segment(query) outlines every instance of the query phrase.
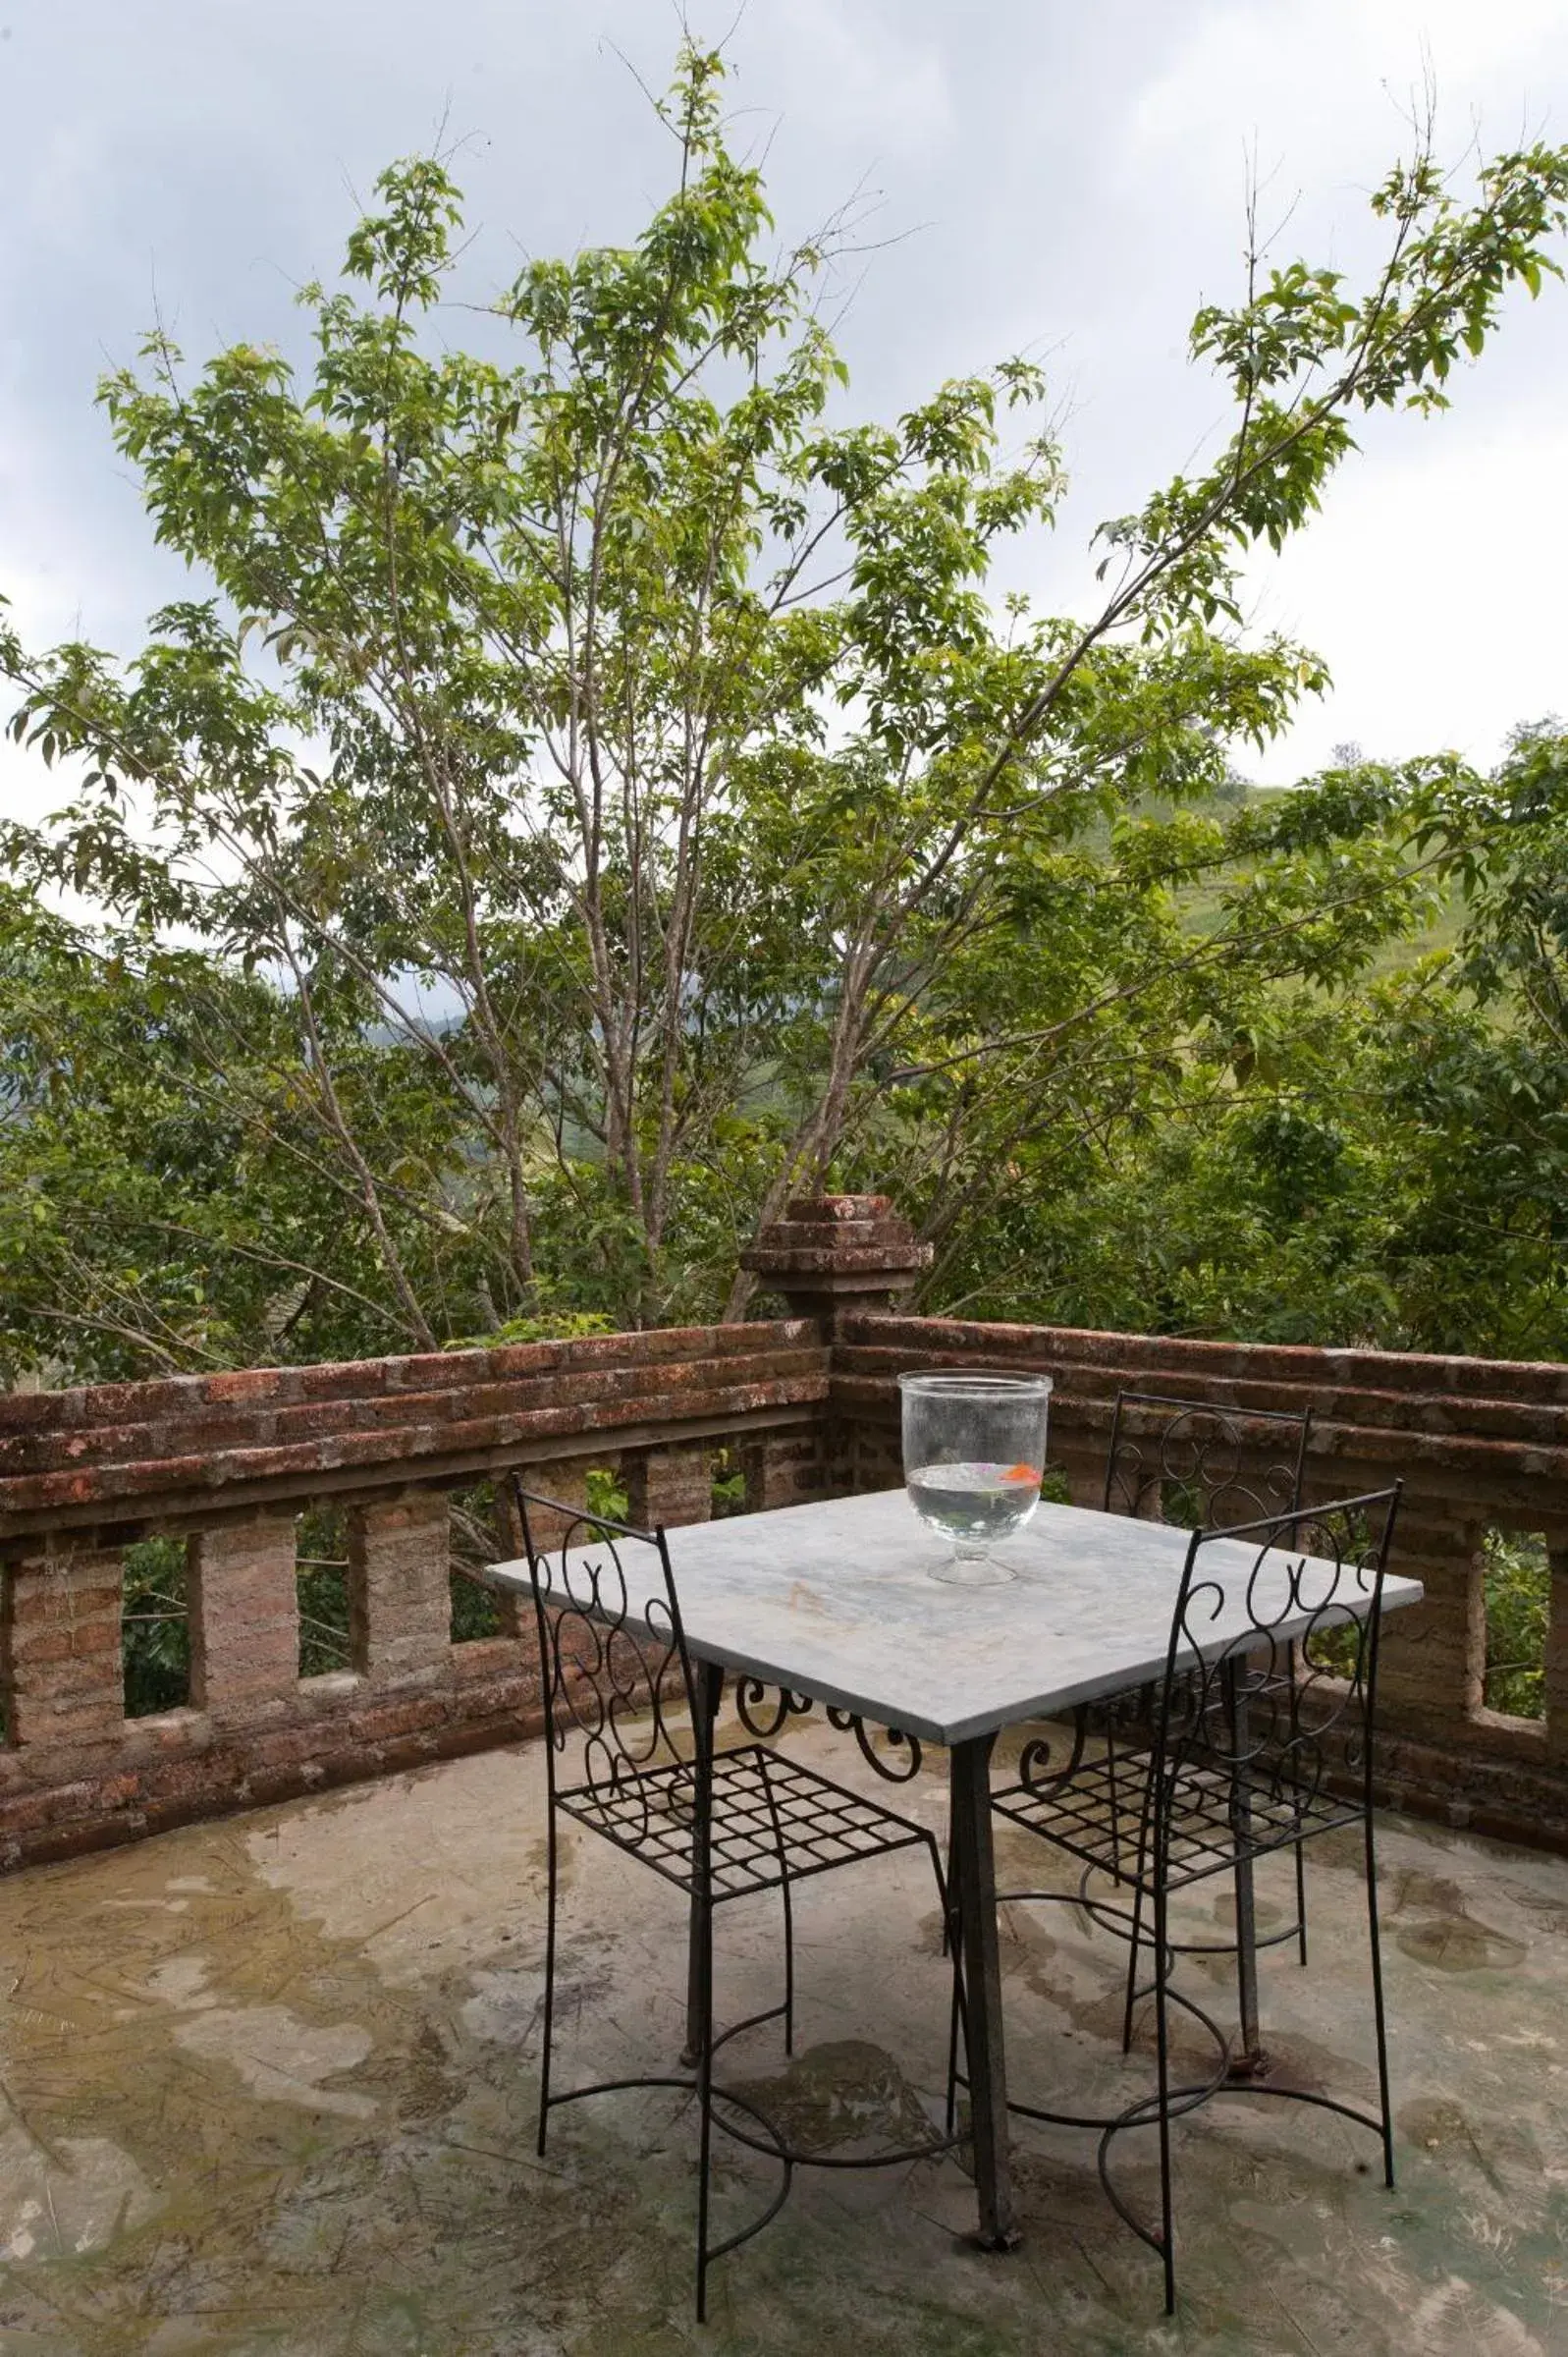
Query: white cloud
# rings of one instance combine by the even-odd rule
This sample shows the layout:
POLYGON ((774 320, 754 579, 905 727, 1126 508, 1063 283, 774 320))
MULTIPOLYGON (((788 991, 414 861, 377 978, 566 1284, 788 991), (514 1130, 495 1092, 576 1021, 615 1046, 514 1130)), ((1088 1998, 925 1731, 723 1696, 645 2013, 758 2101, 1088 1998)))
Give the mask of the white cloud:
POLYGON ((31 241, 66 247, 102 225, 109 175, 101 124, 79 119, 52 126, 31 171, 24 175, 14 194, 31 241))
POLYGON ((1298 726, 1258 770, 1269 782, 1285 783, 1324 764, 1333 743, 1349 740, 1381 757, 1451 748, 1484 767, 1496 759, 1510 726, 1568 708, 1568 652, 1564 631, 1561 551, 1568 543, 1568 420, 1541 411, 1504 429, 1450 436, 1450 421, 1442 420, 1369 470, 1355 497, 1339 501, 1258 580, 1260 619, 1325 652, 1335 678, 1331 694, 1304 710, 1298 726))
POLYGON ((1315 176, 1356 162, 1371 132, 1385 144, 1402 109, 1432 75, 1441 116, 1458 138, 1467 135, 1472 109, 1482 109, 1484 131, 1498 144, 1514 138, 1547 92, 1532 81, 1539 71, 1561 82, 1562 0, 1222 0, 1199 13, 1178 52, 1136 93, 1127 121, 1129 150, 1152 159, 1179 147, 1184 171, 1199 180, 1233 171, 1244 141, 1258 129, 1266 141, 1289 143, 1298 171, 1310 163, 1315 176))
POLYGON ((760 73, 751 71, 740 87, 743 96, 769 107, 783 104, 791 131, 809 126, 812 136, 861 142, 872 155, 915 155, 952 135, 954 119, 941 53, 934 39, 913 36, 897 17, 859 1, 850 9, 839 0, 788 0, 788 6, 760 13, 759 26, 780 82, 764 89, 760 73))

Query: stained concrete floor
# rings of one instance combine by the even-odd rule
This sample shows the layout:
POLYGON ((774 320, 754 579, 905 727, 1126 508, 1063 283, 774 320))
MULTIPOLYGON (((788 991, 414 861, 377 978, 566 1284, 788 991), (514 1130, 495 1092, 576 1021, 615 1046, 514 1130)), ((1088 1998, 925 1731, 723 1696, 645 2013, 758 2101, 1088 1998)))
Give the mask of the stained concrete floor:
MULTIPOLYGON (((664 2357, 671 2352, 945 2357, 1175 2351, 1502 2357, 1568 2351, 1568 1863, 1390 1820, 1384 1832, 1382 1888, 1400 2142, 1398 2191, 1383 2191, 1370 2139, 1299 2105, 1216 2104, 1182 2129, 1178 2151, 1181 2313, 1162 2320, 1156 2263, 1104 2203, 1090 2139, 1020 2127, 1015 2158, 1026 2241, 1011 2258, 984 2257, 964 2243, 973 2191, 952 2160, 867 2174, 804 2172, 781 2220, 714 2273, 712 2325, 699 2330, 689 2306, 695 2122, 679 2094, 604 2099, 557 2113, 546 2162, 532 2148, 541 1978, 543 1759, 526 1746, 17 1877, 0 1887, 0 2345, 5 2357, 664 2357)), ((916 2134, 941 2098, 946 1989, 930 1875, 909 1855, 800 1891, 801 2052, 786 2077, 773 2031, 736 2043, 730 2067, 801 2131, 845 2152, 867 2128, 916 2134)), ((568 1850, 563 1955, 563 2073, 673 2068, 680 2032, 680 1924, 676 1894, 586 1835, 568 1850)), ((1114 2042, 1123 1950, 1070 1908, 1012 1908, 1004 1918, 1009 2056, 1017 2093, 1136 2094, 1150 2068, 1147 2042, 1124 2063, 1114 2042)), ((1326 1840, 1313 1858, 1311 1969, 1276 1950, 1264 1966, 1269 2046, 1297 2081, 1369 2096, 1371 2050, 1355 1848, 1326 1840)), ((766 2003, 778 1970, 776 1901, 721 1910, 721 2010, 766 2003)), ((731 2148, 720 2158, 721 2219, 735 2221, 768 2190, 769 2168, 731 2148)), ((850 1745, 816 1726, 791 1737, 851 1779, 865 1779, 850 1745)), ((1039 1849, 1011 1831, 1001 1840, 1002 1873, 1040 1880, 1039 1849)), ((939 1762, 907 1800, 938 1826, 945 1798, 939 1762)), ((1194 1993, 1228 2010, 1225 1968, 1194 1965, 1194 1993)), ((1125 2182, 1147 2192, 1150 2163, 1132 2154, 1125 2182)))

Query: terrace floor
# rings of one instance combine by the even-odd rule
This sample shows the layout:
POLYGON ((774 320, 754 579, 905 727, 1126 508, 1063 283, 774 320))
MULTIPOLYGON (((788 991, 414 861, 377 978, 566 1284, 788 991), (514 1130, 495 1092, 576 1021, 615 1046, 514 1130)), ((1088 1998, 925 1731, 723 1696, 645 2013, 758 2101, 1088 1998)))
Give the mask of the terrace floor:
MULTIPOLYGON (((1300 2105, 1215 2104, 1182 2130, 1178 2150, 1179 2318, 1161 2316, 1158 2265, 1103 2201, 1090 2140, 1020 2128, 1015 2163, 1026 2240, 1014 2257, 984 2257, 964 2243, 973 2194, 954 2161, 860 2176, 805 2171, 781 2220, 714 2273, 707 2332, 690 2315, 694 2122, 678 2095, 605 2099, 556 2114, 547 2162, 533 2155, 542 1907, 542 1758, 525 1746, 26 1874, 0 1885, 0 2337, 5 2357, 193 2356, 295 2357, 659 2357, 677 2351, 983 2357, 1176 2351, 1500 2357, 1568 2351, 1568 1863, 1390 1820, 1381 1861, 1402 2179, 1385 2194, 1371 2140, 1300 2105)), ((800 1892, 801 2050, 787 2081, 771 2031, 732 2049, 731 2075, 764 2084, 791 2127, 847 2148, 870 2124, 915 2132, 941 2098, 946 1989, 934 1894, 920 1862, 893 1858, 800 1892)), ((564 1930, 563 2076, 672 2067, 680 2037, 681 1933, 676 1894, 586 1835, 570 1846, 564 1930)), ((1017 2092, 1140 2090, 1148 2045, 1124 2064, 1114 2042, 1123 1950, 1065 1907, 1006 1920, 1009 2060, 1017 2092)), ((1279 2066, 1308 2083, 1371 2093, 1364 1936, 1352 1846, 1316 1845, 1310 1971, 1277 1950, 1265 1961, 1266 2028, 1279 2066)), ((720 1910, 720 2011, 765 2003, 778 1966, 776 1900, 720 1910)), ((723 2152, 721 2219, 740 2214, 770 2182, 765 2164, 723 2152)), ((849 1778, 865 1774, 844 1739, 802 1726, 791 1738, 849 1778)), ((1007 1833, 1000 1867, 1039 1880, 1037 1850, 1007 1833)), ((941 1822, 941 1763, 905 1798, 941 1822)), ((1205 1967, 1209 2002, 1228 2003, 1219 1967, 1205 1967)))

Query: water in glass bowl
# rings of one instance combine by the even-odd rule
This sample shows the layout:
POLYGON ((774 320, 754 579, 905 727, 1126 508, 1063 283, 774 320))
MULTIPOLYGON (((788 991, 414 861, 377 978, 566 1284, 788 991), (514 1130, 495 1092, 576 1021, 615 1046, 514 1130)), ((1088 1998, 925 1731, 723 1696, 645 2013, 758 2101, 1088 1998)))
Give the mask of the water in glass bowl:
POLYGON ((1011 1535, 1029 1519, 1039 1502, 1042 1468, 1017 1461, 1006 1465, 979 1460, 930 1464, 909 1469, 905 1477, 908 1495, 922 1520, 954 1541, 990 1543, 1011 1535))

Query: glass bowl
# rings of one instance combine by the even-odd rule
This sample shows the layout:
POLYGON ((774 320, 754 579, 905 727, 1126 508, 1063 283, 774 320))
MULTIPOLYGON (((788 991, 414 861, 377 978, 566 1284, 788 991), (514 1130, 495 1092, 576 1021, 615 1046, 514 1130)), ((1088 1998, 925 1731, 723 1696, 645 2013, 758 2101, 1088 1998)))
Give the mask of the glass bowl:
POLYGON ((906 1489, 920 1520, 952 1542, 951 1561, 933 1569, 933 1576, 955 1585, 1000 1585, 1017 1574, 990 1553, 993 1545, 1023 1529, 1038 1505, 1044 1475, 1051 1377, 935 1372, 898 1375, 902 1406, 902 1452, 906 1489))

